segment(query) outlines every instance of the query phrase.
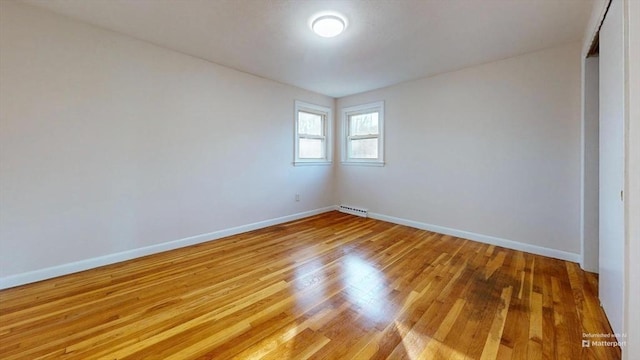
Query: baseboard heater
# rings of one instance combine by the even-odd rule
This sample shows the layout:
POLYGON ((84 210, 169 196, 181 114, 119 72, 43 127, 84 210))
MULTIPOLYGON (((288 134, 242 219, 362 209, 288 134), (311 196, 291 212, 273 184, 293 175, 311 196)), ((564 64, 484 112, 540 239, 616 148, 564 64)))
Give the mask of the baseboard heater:
POLYGON ((339 211, 345 213, 362 217, 368 217, 368 210, 366 209, 350 206, 344 205, 340 205, 339 207, 339 211))

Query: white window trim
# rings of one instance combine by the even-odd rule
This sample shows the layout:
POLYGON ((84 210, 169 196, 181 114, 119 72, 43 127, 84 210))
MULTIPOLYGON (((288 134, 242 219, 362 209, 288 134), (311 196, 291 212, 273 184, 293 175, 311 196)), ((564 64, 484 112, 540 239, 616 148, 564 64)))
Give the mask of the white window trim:
MULTIPOLYGON (((375 166, 385 166, 384 157, 384 101, 379 101, 371 103, 348 107, 342 109, 342 122, 341 127, 342 131, 341 138, 341 164, 346 165, 375 166), (349 158, 348 154, 349 140, 349 116, 361 113, 371 112, 372 111, 378 111, 379 115, 379 135, 377 136, 378 140, 378 159, 367 159, 349 158)), ((368 138, 368 136, 362 136, 359 138, 368 138)))
POLYGON ((294 120, 294 166, 325 165, 332 165, 332 121, 333 123, 332 109, 329 107, 317 105, 297 100, 295 101, 294 120), (325 152, 325 157, 322 159, 313 159, 299 158, 299 147, 298 120, 299 111, 304 111, 325 116, 324 126, 325 152))

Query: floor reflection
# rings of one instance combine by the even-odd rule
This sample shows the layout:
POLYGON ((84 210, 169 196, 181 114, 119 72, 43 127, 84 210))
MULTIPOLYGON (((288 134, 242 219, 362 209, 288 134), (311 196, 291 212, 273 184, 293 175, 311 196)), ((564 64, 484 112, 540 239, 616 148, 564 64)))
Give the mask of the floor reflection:
POLYGON ((368 261, 356 255, 347 255, 343 261, 344 281, 344 292, 348 300, 359 310, 360 314, 369 320, 376 322, 384 322, 392 319, 392 303, 388 300, 389 291, 384 274, 368 261))
POLYGON ((311 307, 320 299, 325 299, 327 295, 327 275, 325 271, 323 262, 318 259, 310 261, 298 266, 295 269, 294 284, 296 291, 296 305, 304 309, 307 309, 311 307), (312 287, 314 291, 307 291, 307 289, 311 289, 312 287))

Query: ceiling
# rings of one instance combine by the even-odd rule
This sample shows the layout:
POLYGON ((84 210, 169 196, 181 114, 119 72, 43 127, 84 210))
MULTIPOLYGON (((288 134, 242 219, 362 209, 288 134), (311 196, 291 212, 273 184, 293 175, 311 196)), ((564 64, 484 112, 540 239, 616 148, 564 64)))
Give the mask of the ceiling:
POLYGON ((401 82, 513 56, 581 39, 590 14, 592 0, 63 0, 23 0, 28 3, 190 55, 245 72, 335 97, 367 91, 401 82), (312 16, 327 10, 339 12, 348 18, 348 26, 344 33, 334 38, 321 38, 310 30, 309 21, 312 16))

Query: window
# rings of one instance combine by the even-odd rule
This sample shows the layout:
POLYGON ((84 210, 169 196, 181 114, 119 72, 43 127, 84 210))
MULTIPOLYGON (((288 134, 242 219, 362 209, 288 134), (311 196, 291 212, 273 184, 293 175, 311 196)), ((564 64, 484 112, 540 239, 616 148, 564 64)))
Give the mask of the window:
POLYGON ((384 166, 384 139, 383 135, 384 131, 384 102, 376 102, 368 104, 350 107, 343 109, 343 130, 342 163, 349 164, 384 166))
POLYGON ((331 121, 331 108, 295 101, 295 152, 294 165, 323 165, 331 163, 330 127, 331 121))

